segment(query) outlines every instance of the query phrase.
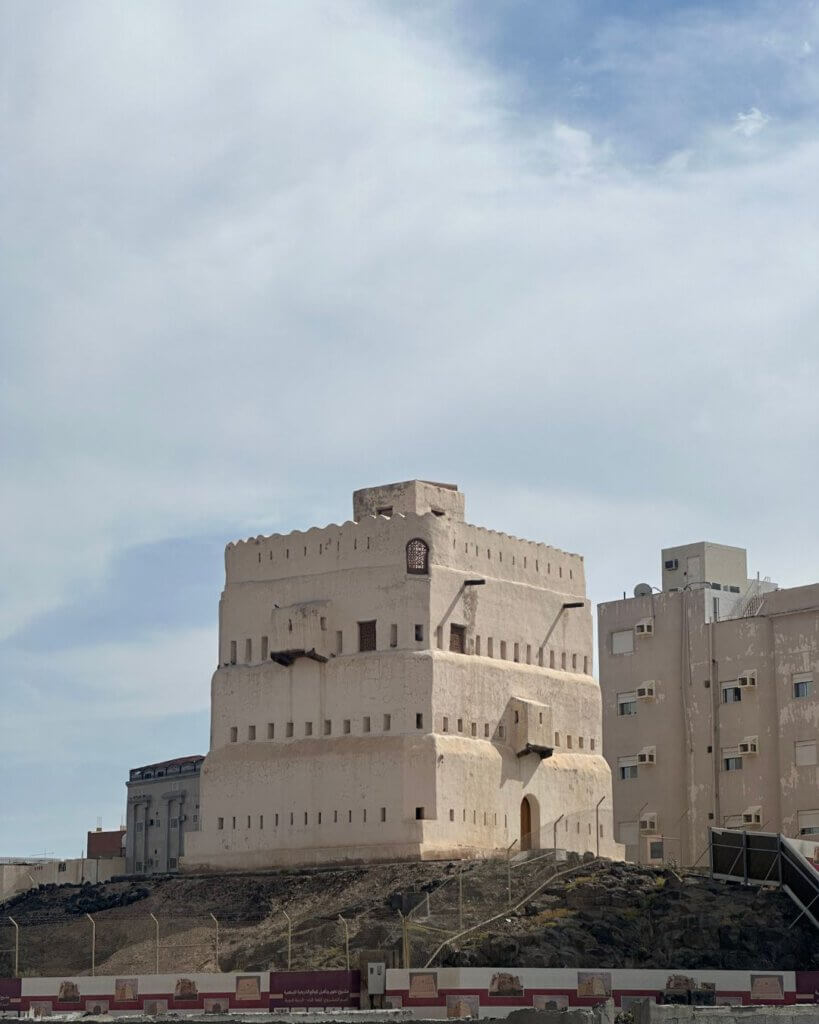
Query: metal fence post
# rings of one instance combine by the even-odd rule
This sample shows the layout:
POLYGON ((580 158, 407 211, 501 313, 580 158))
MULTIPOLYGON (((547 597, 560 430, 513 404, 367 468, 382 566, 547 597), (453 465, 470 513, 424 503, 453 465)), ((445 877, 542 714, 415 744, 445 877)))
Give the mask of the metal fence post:
POLYGON ((605 798, 604 794, 597 803, 595 809, 595 820, 596 842, 596 855, 599 859, 600 853, 600 842, 599 809, 605 798))
POLYGON ((553 824, 553 859, 556 867, 557 861, 557 828, 558 824, 565 816, 565 814, 561 814, 555 821, 553 824))
POLYGON ((347 921, 339 914, 339 920, 344 927, 345 937, 346 968, 349 973, 350 970, 350 961, 349 938, 349 931, 347 921))
POLYGON ((86 916, 92 925, 91 948, 91 974, 93 978, 95 975, 95 964, 96 942, 96 928, 95 921, 89 913, 86 913, 86 916))
POLYGON ((159 960, 160 956, 159 935, 159 921, 153 913, 148 914, 155 923, 155 973, 159 975, 159 960))
POLYGON ((209 914, 215 925, 215 972, 219 973, 219 924, 217 919, 212 912, 209 914))
POLYGON ((14 970, 14 977, 19 977, 19 925, 10 915, 9 918, 15 929, 15 947, 14 970))
POLYGON ((459 865, 458 882, 458 912, 459 930, 463 930, 463 864, 459 865))
POLYGON ((281 910, 287 921, 287 942, 288 946, 287 951, 287 967, 288 971, 291 970, 292 937, 292 925, 291 918, 284 909, 281 910))

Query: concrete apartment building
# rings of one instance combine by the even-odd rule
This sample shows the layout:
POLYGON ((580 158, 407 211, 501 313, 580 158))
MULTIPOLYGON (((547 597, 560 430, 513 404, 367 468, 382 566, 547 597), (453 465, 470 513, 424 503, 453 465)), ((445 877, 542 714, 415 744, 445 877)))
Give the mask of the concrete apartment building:
POLYGON ((600 689, 592 675, 592 625, 582 557, 465 523, 463 494, 454 486, 416 480, 355 492, 352 521, 285 535, 260 536, 226 546, 226 584, 220 601, 218 667, 213 677, 210 750, 202 767, 200 830, 188 835, 183 868, 246 869, 285 864, 481 856, 520 847, 552 846, 623 856, 612 835, 610 770, 602 754, 600 689))
POLYGON ((648 862, 665 858, 692 865, 705 851, 709 826, 776 831, 798 838, 819 834, 819 693, 816 688, 819 665, 819 584, 780 590, 768 580, 748 579, 744 549, 701 543, 662 551, 662 592, 644 584, 635 587, 635 596, 598 606, 599 669, 604 711, 604 752, 612 768, 616 837, 626 845, 627 857, 648 862))
POLYGON ((199 828, 199 789, 201 768, 204 758, 201 754, 151 764, 130 770, 127 786, 127 817, 125 855, 127 873, 148 874, 178 871, 188 838, 199 828))

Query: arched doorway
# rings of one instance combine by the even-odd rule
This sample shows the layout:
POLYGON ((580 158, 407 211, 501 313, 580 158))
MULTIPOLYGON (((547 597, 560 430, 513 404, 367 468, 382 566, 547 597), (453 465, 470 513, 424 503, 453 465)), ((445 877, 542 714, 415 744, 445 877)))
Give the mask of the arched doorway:
POLYGON ((532 849, 532 808, 528 797, 523 797, 520 808, 520 849, 524 851, 532 849))

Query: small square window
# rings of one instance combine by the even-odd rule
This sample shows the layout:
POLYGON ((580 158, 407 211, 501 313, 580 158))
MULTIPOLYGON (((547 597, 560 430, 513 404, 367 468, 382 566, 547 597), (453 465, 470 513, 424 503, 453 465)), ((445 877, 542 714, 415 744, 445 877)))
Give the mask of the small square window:
POLYGON ((424 820, 425 816, 423 807, 416 807, 415 812, 415 820, 424 820))
POLYGON ((359 650, 363 652, 376 651, 376 620, 369 620, 358 623, 359 635, 359 650))
POLYGON ((806 674, 801 674, 793 678, 793 693, 794 699, 799 699, 811 697, 813 693, 813 679, 812 675, 806 674))

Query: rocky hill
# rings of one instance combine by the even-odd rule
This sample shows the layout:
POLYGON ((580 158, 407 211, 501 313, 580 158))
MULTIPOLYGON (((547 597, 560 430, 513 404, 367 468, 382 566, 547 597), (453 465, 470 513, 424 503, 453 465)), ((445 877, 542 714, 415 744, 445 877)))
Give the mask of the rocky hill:
POLYGON ((7 917, 11 915, 19 923, 21 973, 56 975, 88 973, 91 960, 91 915, 95 924, 97 974, 155 971, 159 933, 159 970, 212 970, 216 967, 218 923, 218 966, 223 970, 261 970, 288 967, 287 916, 292 924, 291 964, 294 969, 344 966, 343 916, 349 930, 352 962, 360 949, 386 948, 401 956, 404 929, 413 967, 426 964, 476 966, 716 968, 735 969, 819 969, 819 934, 783 893, 714 882, 706 875, 579 859, 556 865, 546 856, 509 865, 499 862, 401 864, 226 876, 172 876, 80 886, 47 886, 21 895, 0 908, 0 976, 10 974, 13 936, 7 917))

